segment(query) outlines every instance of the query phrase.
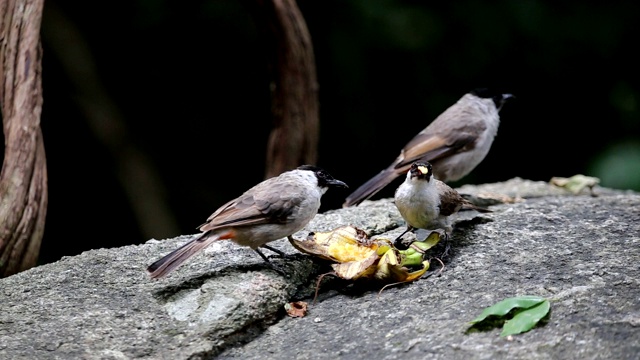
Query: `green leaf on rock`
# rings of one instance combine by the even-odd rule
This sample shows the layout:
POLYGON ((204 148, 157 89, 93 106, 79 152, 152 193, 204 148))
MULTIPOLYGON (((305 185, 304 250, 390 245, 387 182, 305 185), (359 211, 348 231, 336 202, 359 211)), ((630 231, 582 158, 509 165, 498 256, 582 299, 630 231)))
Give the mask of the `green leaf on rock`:
POLYGON ((471 321, 471 324, 474 324, 484 320, 489 316, 493 315, 498 316, 503 316, 507 314, 512 310, 516 308, 522 308, 526 309, 539 304, 546 300, 544 298, 536 296, 523 296, 519 297, 508 298, 503 300, 485 309, 478 317, 471 321))
POLYGON ((506 321, 503 327, 503 330, 500 335, 501 337, 522 333, 530 330, 543 318, 547 315, 550 309, 550 304, 548 300, 544 300, 544 301, 532 307, 520 311, 511 319, 506 321))
POLYGON ((542 297, 525 295, 519 297, 507 298, 489 307, 484 309, 480 315, 470 322, 472 328, 481 323, 485 325, 496 326, 504 324, 501 336, 508 336, 528 331, 534 327, 539 321, 547 315, 550 309, 550 304, 548 300, 542 297), (496 323, 496 319, 503 320, 496 323))

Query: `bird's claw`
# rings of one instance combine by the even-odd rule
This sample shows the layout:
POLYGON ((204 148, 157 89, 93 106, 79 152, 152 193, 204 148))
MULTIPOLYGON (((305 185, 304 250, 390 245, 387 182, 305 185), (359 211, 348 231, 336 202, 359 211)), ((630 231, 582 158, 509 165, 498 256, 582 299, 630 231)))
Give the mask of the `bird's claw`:
POLYGON ((409 248, 410 244, 406 244, 404 240, 403 242, 402 236, 400 236, 394 240, 393 245, 396 249, 401 250, 405 250, 409 248))
POLYGON ((396 238, 393 242, 394 247, 398 249, 399 250, 404 250, 408 249, 410 245, 413 241, 406 241, 402 239, 405 234, 409 233, 412 229, 411 227, 407 227, 407 229, 396 238))
POLYGON ((284 268, 277 266, 273 263, 272 262, 268 262, 267 264, 269 267, 280 275, 284 277, 289 277, 289 275, 284 269, 284 268))

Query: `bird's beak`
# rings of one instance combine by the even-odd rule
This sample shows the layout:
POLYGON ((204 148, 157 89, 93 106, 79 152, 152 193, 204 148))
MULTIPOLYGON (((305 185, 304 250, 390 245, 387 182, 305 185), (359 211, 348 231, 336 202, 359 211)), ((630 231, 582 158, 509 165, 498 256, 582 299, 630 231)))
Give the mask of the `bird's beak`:
POLYGON ((331 179, 333 180, 328 181, 328 185, 336 187, 339 187, 348 188, 348 185, 342 181, 335 179, 331 179))

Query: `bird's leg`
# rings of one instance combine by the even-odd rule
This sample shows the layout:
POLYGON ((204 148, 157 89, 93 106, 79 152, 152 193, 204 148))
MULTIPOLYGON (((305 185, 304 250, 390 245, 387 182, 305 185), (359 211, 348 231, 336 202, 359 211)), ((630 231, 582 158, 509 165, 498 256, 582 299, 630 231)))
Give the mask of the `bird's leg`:
POLYGON ((282 257, 285 257, 286 255, 285 253, 275 248, 265 244, 264 244, 260 246, 267 249, 268 249, 273 252, 277 254, 282 257))
POLYGON ((256 249, 253 250, 260 255, 260 256, 264 261, 271 269, 275 271, 281 275, 286 276, 286 273, 280 268, 275 265, 271 262, 269 260, 260 250, 256 248, 256 249))
POLYGON ((407 233, 413 230, 414 229, 413 227, 408 225, 406 230, 401 234, 394 240, 394 247, 395 247, 401 250, 406 250, 408 247, 403 244, 401 238, 407 233))
POLYGON ((449 237, 450 238, 449 232, 445 231, 444 232, 444 244, 445 248, 440 257, 440 259, 444 259, 449 255, 450 247, 449 237))
POLYGON ((267 263, 271 265, 271 263, 267 257, 258 249, 257 248, 253 250, 267 263))

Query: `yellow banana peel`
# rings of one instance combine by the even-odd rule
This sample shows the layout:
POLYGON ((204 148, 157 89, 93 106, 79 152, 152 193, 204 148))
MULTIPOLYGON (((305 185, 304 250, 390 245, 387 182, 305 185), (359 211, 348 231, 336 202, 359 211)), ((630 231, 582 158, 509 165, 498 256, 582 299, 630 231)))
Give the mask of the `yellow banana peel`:
POLYGON ((389 239, 383 238, 369 239, 364 231, 353 226, 343 226, 327 232, 313 232, 304 240, 293 239, 292 244, 295 248, 304 253, 334 262, 332 266, 336 276, 346 280, 367 279, 372 279, 388 283, 409 282, 420 278, 429 268, 430 263, 422 257, 426 251, 437 244, 440 239, 440 232, 434 231, 423 241, 416 241, 406 250, 400 250, 394 247, 389 239))

